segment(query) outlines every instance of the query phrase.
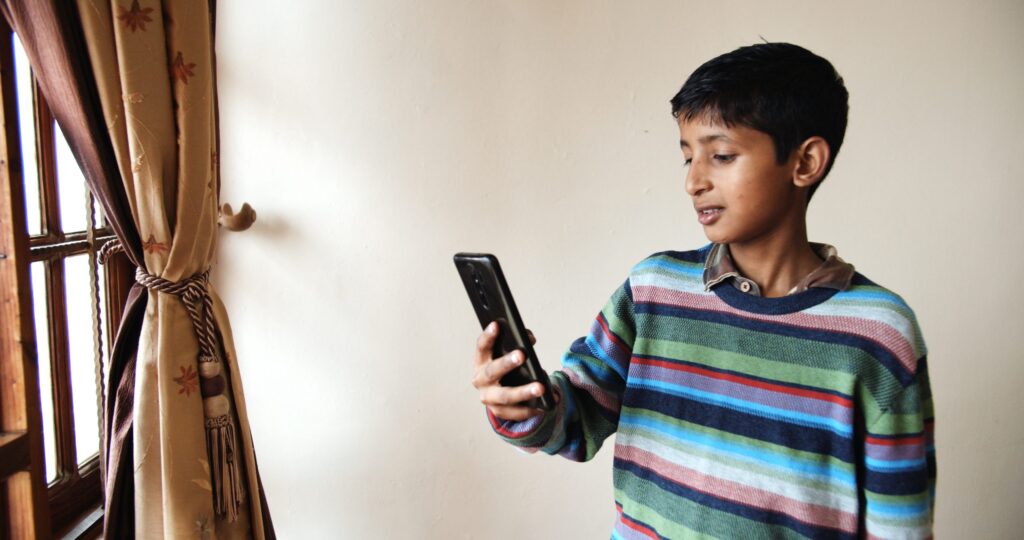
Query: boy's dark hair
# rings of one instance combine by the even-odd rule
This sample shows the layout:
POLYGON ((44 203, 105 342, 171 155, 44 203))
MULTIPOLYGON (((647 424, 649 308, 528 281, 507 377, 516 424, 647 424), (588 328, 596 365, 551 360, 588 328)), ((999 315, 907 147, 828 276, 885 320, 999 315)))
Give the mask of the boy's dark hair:
MULTIPOLYGON (((738 125, 749 127, 768 134, 773 140, 778 164, 784 163, 795 149, 809 137, 820 136, 828 143, 832 156, 826 167, 823 179, 830 171, 844 139, 848 110, 848 94, 841 77, 829 61, 799 46, 787 43, 764 43, 739 48, 708 61, 691 74, 681 89, 671 100, 673 116, 687 120, 700 117, 729 126, 738 125)), ((812 196, 820 182, 811 187, 808 197, 812 196)))

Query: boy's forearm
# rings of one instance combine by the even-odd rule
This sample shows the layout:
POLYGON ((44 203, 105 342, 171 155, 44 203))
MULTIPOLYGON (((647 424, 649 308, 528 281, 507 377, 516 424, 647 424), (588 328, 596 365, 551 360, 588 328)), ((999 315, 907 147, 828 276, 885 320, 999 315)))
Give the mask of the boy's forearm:
POLYGON ((575 461, 587 461, 595 455, 606 438, 616 430, 621 400, 635 332, 629 280, 627 280, 612 296, 593 322, 587 335, 574 341, 564 356, 562 369, 551 374, 552 391, 556 394, 556 408, 542 415, 520 422, 504 421, 489 414, 492 427, 507 442, 530 452, 541 451, 550 454, 558 454, 575 461))
POLYGON ((558 455, 574 461, 587 461, 595 456, 603 441, 615 430, 615 422, 607 417, 618 413, 603 410, 588 391, 573 384, 572 379, 579 379, 570 372, 557 371, 550 376, 556 398, 556 406, 553 410, 521 422, 502 420, 488 414, 493 429, 506 442, 528 452, 540 451, 552 455, 558 455))

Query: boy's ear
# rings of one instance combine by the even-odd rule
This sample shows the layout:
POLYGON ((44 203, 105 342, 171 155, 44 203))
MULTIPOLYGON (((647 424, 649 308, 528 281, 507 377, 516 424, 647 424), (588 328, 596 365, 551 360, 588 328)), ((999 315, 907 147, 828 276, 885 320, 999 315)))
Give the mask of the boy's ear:
POLYGON ((808 187, 820 182, 824 175, 831 156, 831 151, 827 142, 821 136, 813 136, 803 142, 796 151, 797 159, 793 177, 794 184, 800 187, 808 187))

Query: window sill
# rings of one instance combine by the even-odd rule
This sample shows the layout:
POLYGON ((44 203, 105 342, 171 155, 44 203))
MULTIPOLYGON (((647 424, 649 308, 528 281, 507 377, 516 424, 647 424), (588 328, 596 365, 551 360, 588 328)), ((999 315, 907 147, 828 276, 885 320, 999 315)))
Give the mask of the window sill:
POLYGON ((67 540, 82 540, 100 538, 102 534, 104 514, 102 505, 99 505, 86 512, 79 520, 71 524, 67 530, 55 535, 55 537, 67 540))

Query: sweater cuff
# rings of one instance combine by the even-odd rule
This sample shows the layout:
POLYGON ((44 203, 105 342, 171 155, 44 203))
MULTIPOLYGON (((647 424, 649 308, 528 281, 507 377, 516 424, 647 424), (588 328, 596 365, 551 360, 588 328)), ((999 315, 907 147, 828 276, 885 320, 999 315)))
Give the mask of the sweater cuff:
POLYGON ((489 408, 485 408, 488 420, 492 428, 496 433, 507 441, 517 446, 531 446, 543 441, 538 441, 537 437, 545 427, 550 425, 552 419, 557 418, 557 412, 564 406, 560 388, 558 384, 552 384, 552 390, 556 404, 554 409, 550 411, 545 411, 541 414, 521 421, 508 420, 499 418, 493 414, 489 408))

